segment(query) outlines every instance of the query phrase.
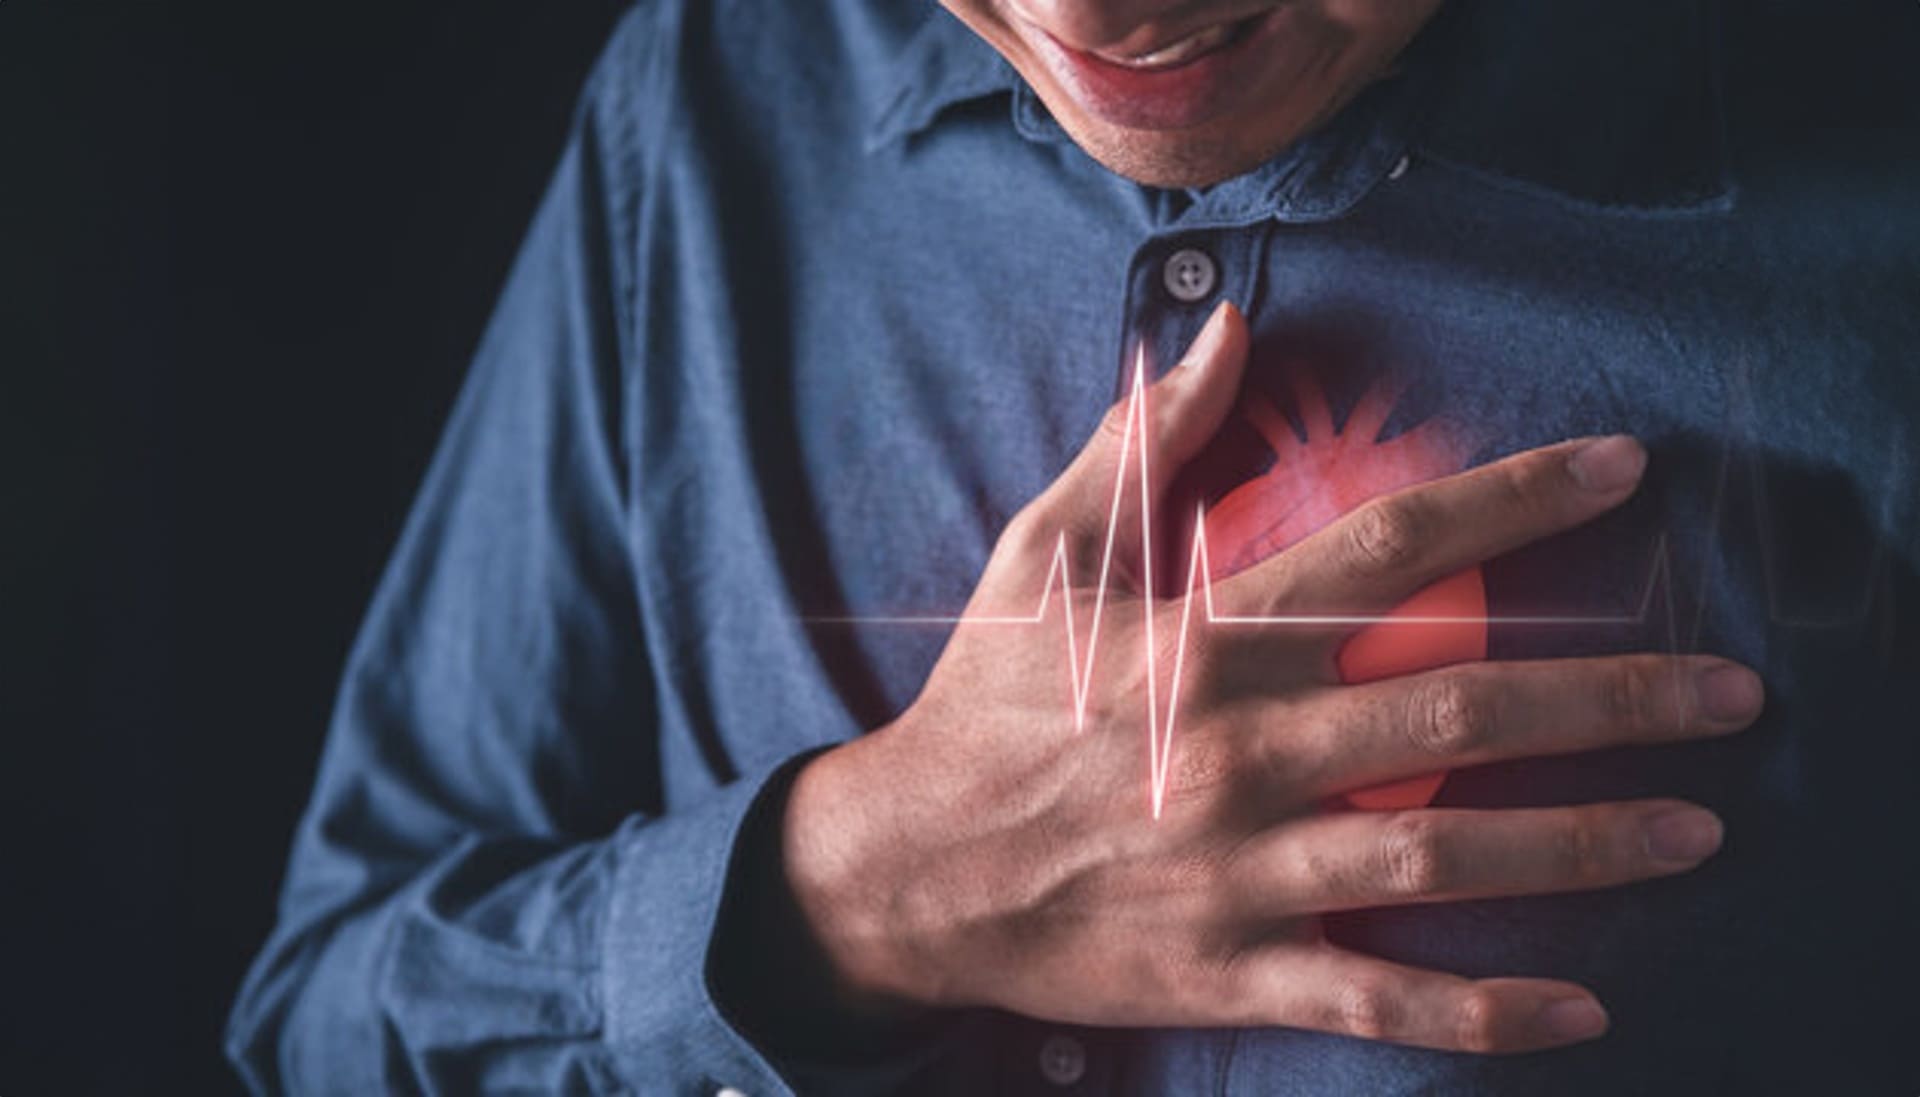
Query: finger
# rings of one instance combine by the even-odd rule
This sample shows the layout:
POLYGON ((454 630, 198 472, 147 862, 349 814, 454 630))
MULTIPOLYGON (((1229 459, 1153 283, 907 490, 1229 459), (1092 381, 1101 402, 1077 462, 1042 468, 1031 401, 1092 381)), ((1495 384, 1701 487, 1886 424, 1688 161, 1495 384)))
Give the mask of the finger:
POLYGON ((1598 889, 1689 871, 1719 850, 1724 828, 1710 811, 1678 801, 1656 800, 1540 809, 1477 810, 1431 809, 1397 812, 1340 812, 1297 820, 1268 831, 1245 846, 1233 869, 1236 888, 1259 916, 1268 917, 1479 898, 1543 894, 1598 889))
POLYGON ((1256 996, 1267 1007, 1264 1022, 1420 1047, 1486 1054, 1515 1053, 1582 1042, 1603 1034, 1609 1021, 1604 1010, 1587 990, 1566 981, 1529 978, 1472 979, 1395 964, 1326 944, 1289 944, 1251 955, 1247 962, 1255 972, 1256 996))
POLYGON ((1719 657, 1644 655, 1465 664, 1340 689, 1346 716, 1264 729, 1263 755, 1314 795, 1331 795, 1399 779, 1499 760, 1565 754, 1618 746, 1668 743, 1732 733, 1751 724, 1764 706, 1764 685, 1750 669, 1719 657))
POLYGON ((1230 302, 1221 302, 1174 369, 1151 388, 1148 410, 1152 413, 1156 492, 1172 482, 1180 467, 1197 456, 1222 427, 1238 398, 1250 347, 1250 336, 1243 314, 1230 302))
POLYGON ((1573 441, 1529 451, 1461 473, 1377 498, 1343 516, 1292 548, 1216 585, 1216 595, 1234 616, 1285 614, 1304 623, 1322 623, 1338 633, 1363 627, 1422 588, 1440 578, 1594 518, 1630 498, 1644 471, 1646 455, 1639 443, 1625 435, 1573 441))
POLYGON ((1230 302, 1221 302, 1177 366, 1151 385, 1146 384, 1144 363, 1130 364, 1135 385, 1127 398, 1114 406, 1072 465, 1040 499, 1036 509, 1061 527, 1077 532, 1082 543, 1118 533, 1130 545, 1140 534, 1143 477, 1146 500, 1157 501, 1182 467, 1217 433, 1235 404, 1244 372, 1250 340, 1244 317, 1230 302))

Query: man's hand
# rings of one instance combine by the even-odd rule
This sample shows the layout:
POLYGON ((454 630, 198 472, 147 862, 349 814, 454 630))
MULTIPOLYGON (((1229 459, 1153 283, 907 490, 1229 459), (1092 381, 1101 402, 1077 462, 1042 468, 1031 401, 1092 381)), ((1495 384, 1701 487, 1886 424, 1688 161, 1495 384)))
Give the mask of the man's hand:
MULTIPOLYGON (((783 819, 786 880, 844 992, 866 1002, 999 1007, 1041 1019, 1125 1026, 1286 1025, 1445 1049, 1507 1053, 1594 1038, 1607 1024, 1601 1006, 1579 985, 1538 978, 1469 979, 1390 963, 1327 943, 1317 916, 1354 908, 1606 887, 1691 869, 1719 846, 1720 823, 1700 807, 1664 800, 1521 810, 1327 811, 1332 796, 1398 779, 1503 759, 1714 736, 1746 726, 1762 703, 1758 678, 1723 659, 1642 656, 1464 665, 1362 685, 1341 685, 1334 655, 1353 626, 1198 627, 1191 634, 1162 817, 1149 810, 1144 600, 1152 605, 1159 643, 1179 635, 1180 600, 1156 601, 1135 585, 1109 595, 1085 732, 1076 732, 1060 628, 958 628, 917 701, 893 724, 814 759, 798 775, 783 819)), ((1222 616, 1360 616, 1383 613, 1433 581, 1601 514, 1633 494, 1646 459, 1636 442, 1616 437, 1546 447, 1374 501, 1265 563, 1213 585, 1222 616)), ((1077 577, 1097 576, 1123 451, 1124 410, 1118 408, 1069 470, 1009 525, 967 610, 970 616, 1020 615, 1038 602, 1061 530, 1077 577)), ((1220 427, 1237 396, 1249 340, 1240 314, 1223 306, 1178 367, 1150 391, 1155 495, 1220 427)), ((1119 525, 1118 583, 1138 575, 1138 489, 1119 525)), ((1094 593, 1082 587, 1071 606, 1082 638, 1091 630, 1094 593)))

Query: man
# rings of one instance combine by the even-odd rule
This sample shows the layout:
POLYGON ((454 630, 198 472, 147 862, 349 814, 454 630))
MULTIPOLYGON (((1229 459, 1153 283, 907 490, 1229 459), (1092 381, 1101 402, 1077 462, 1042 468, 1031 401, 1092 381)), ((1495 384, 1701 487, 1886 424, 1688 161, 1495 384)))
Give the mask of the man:
POLYGON ((650 0, 630 14, 607 52, 350 665, 274 933, 235 1007, 229 1050, 252 1088, 327 1091, 1151 1093, 1911 1092, 1915 895, 1912 674, 1920 216, 1912 107, 1869 43, 1912 43, 1913 16, 1884 11, 1870 36, 1837 13, 1665 3, 1376 0, 715 4, 650 0), (1848 84, 1824 66, 1823 27, 1851 48, 1848 84))

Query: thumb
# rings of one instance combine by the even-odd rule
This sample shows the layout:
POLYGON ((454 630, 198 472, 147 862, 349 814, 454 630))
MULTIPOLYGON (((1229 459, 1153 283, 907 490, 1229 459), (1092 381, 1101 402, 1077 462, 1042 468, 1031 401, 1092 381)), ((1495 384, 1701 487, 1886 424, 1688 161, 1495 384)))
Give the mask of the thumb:
POLYGON ((1027 510, 1023 530, 1038 522, 1067 535, 1068 552, 1081 560, 1105 560, 1116 545, 1136 550, 1144 527, 1142 508, 1155 509, 1184 464, 1193 459, 1215 435, 1236 403, 1247 361, 1250 339, 1245 319, 1234 305, 1224 302, 1215 310, 1177 366, 1148 386, 1141 366, 1127 397, 1112 408, 1098 430, 1065 473, 1027 510), (1145 491, 1141 491, 1140 462, 1145 457, 1147 469, 1145 491))
POLYGON ((1196 457, 1220 429, 1238 398, 1249 352, 1250 338, 1245 318, 1233 303, 1223 301, 1205 324, 1177 366, 1151 388, 1148 398, 1149 421, 1154 425, 1150 441, 1159 466, 1153 477, 1157 491, 1170 481, 1182 465, 1196 457))
POLYGON ((1156 503, 1185 463, 1194 458, 1221 427, 1237 398, 1245 368, 1250 339, 1244 317, 1231 302, 1221 302, 1176 366, 1151 385, 1146 384, 1143 362, 1137 360, 1127 396, 1109 410, 1101 425, 1059 484, 1093 509, 1103 501, 1097 487, 1110 482, 1126 466, 1138 475, 1137 457, 1148 455, 1149 493, 1156 503))

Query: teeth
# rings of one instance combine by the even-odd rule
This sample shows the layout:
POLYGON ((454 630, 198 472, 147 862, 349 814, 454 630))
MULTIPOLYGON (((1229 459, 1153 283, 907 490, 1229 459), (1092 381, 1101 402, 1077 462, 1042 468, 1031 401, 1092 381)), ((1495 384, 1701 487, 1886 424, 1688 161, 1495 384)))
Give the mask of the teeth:
POLYGON ((1187 61, 1224 43, 1232 33, 1233 25, 1219 25, 1193 34, 1151 52, 1130 57, 1109 58, 1124 66, 1141 69, 1167 67, 1187 61))

